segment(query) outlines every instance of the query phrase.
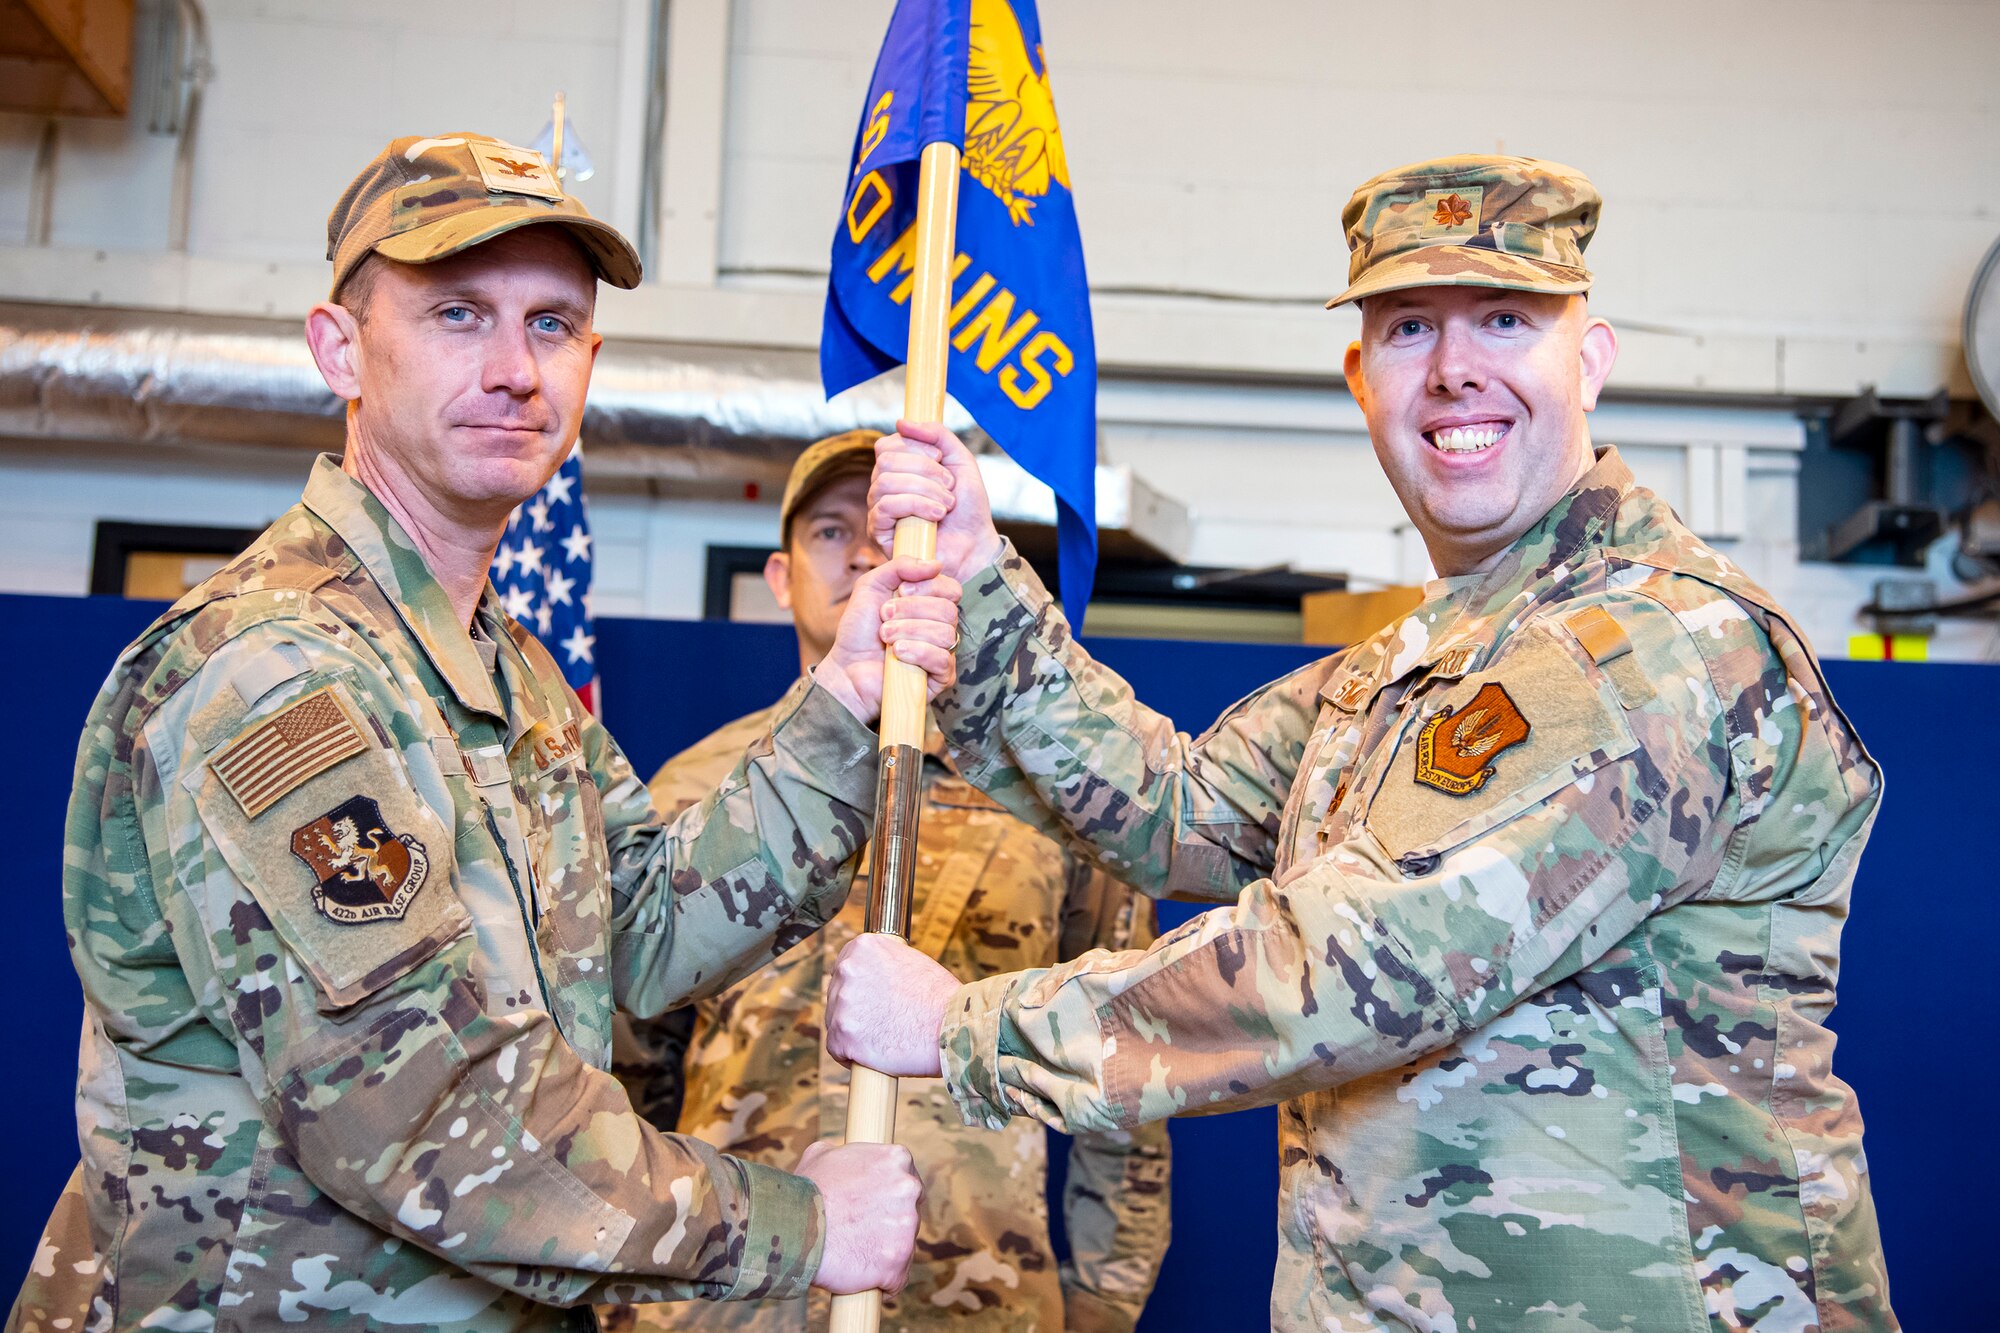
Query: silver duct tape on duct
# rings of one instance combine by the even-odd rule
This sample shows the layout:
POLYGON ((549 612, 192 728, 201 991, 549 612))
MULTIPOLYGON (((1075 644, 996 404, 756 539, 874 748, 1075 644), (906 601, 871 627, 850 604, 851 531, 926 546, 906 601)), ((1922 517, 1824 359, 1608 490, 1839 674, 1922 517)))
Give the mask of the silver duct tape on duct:
MULTIPOLYGON (((277 448, 339 452, 344 442, 344 404, 323 384, 295 322, 0 302, 0 439, 277 448)), ((594 370, 583 429, 593 478, 658 482, 776 497, 799 450, 815 439, 854 428, 892 429, 901 406, 901 378, 894 374, 825 400, 812 353, 621 342, 606 344, 594 370)), ((1130 533, 1143 553, 1181 559, 1188 539, 1188 511, 1118 468, 1099 468, 1099 521, 1107 530, 1130 533)), ((1053 524, 1053 496, 1004 457, 992 454, 981 461, 1002 524, 1053 524)), ((953 403, 946 423, 963 435, 978 436, 970 419, 953 403)))

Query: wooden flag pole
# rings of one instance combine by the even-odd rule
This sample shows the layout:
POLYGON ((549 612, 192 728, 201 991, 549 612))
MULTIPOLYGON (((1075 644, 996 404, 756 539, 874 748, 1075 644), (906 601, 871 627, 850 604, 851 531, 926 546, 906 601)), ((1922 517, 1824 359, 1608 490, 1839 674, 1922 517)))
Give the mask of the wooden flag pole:
MULTIPOLYGON (((927 718, 927 677, 921 669, 902 663, 890 649, 886 653, 879 735, 877 810, 871 857, 871 884, 865 929, 906 938, 915 864, 921 764, 927 718)), ((941 423, 946 395, 948 324, 960 155, 955 145, 942 142, 928 144, 921 155, 916 248, 903 417, 917 423, 941 423)), ((897 1078, 856 1064, 852 1069, 845 1137, 848 1143, 888 1143, 893 1141, 897 1095, 897 1078)), ((831 1305, 830 1333, 877 1333, 881 1311, 880 1291, 834 1296, 831 1305)), ((932 560, 936 549, 936 524, 920 518, 903 518, 896 526, 892 554, 932 560)))

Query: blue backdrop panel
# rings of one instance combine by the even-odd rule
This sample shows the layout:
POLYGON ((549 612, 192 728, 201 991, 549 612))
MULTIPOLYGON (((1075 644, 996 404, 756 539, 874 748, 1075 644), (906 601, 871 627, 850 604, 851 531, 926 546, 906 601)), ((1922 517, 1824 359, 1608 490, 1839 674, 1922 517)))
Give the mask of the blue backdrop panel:
MULTIPOLYGON (((1983 1112, 2000 1100, 1994 1062, 1970 1046, 1984 1027, 1984 958, 1975 956, 2000 930, 2000 899, 1984 840, 2000 822, 2000 792, 1964 762, 1969 717, 2000 689, 2000 667, 1830 663, 1834 691, 1888 773, 1889 791, 1856 887, 1857 911, 1844 936, 1838 1069, 1859 1089, 1868 1123, 1867 1144, 1899 1311, 1909 1328, 1950 1327, 1983 1287, 1976 1204, 1996 1162, 1983 1112)), ((76 1160, 73 1084, 80 994, 64 948, 60 904, 63 817, 77 738, 90 701, 118 651, 159 608, 115 599, 0 597, 0 690, 16 702, 4 791, 16 907, 0 950, 11 997, 14 1077, 0 1105, 0 1140, 14 1149, 0 1179, 0 1297, 30 1260, 46 1211, 76 1160)), ((1143 1333, 1260 1327, 1275 1249, 1275 1122, 1270 1110, 1175 1123, 1174 1244, 1143 1333)), ((608 724, 642 773, 717 725, 777 698, 798 669, 790 630, 713 622, 600 621, 599 648, 608 724)), ((1139 696, 1197 731, 1237 697, 1312 657, 1312 649, 1097 639, 1089 647, 1131 680, 1139 696)), ((1190 910, 1170 903, 1161 914, 1170 925, 1190 910)))

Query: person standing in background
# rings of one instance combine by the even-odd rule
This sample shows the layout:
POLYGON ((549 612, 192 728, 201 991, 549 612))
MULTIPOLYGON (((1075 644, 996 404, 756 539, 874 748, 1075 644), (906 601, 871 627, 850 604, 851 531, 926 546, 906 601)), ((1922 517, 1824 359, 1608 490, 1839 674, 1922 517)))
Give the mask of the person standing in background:
MULTIPOLYGON (((1019 1120, 999 1130, 963 1126, 939 1080, 902 1082, 895 1140, 910 1149, 926 1190, 909 1283, 883 1307, 885 1329, 959 1329, 987 1333, 1129 1333, 1149 1293, 1169 1239, 1169 1146, 1164 1124, 1078 1135, 1071 1146, 1063 1205, 1071 1258, 1057 1273, 1046 1214, 1046 1138, 1040 1126, 1019 1120)), ((866 875, 841 914, 818 934, 734 988, 653 1020, 619 1018, 613 1064, 643 1115, 737 1156, 783 1169, 815 1144, 840 1141, 845 1121, 848 1072, 822 1048, 822 996, 831 960, 862 927, 866 875)), ((1092 949, 1140 949, 1152 939, 1152 902, 1006 812, 951 770, 935 732, 925 762, 911 939, 961 980, 1070 960, 1092 949)), ((867 534, 866 495, 878 432, 856 431, 819 441, 800 455, 780 504, 781 549, 766 562, 765 579, 793 619, 803 666, 825 655, 857 585, 885 558, 867 534)), ((817 1296, 727 1306, 605 1310, 609 1328, 801 1333, 826 1327, 826 1301, 817 1296)), ((769 729, 769 709, 738 719, 667 762, 650 784, 656 806, 670 812, 698 800, 769 729)))

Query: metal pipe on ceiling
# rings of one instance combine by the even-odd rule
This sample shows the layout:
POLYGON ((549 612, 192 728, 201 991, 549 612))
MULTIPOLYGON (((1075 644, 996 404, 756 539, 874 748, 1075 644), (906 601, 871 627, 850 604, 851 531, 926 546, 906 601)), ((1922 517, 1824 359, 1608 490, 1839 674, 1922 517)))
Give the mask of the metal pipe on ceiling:
MULTIPOLYGON (((257 445, 338 451, 344 438, 344 406, 322 382, 296 325, 280 322, 0 303, 0 436, 194 445, 257 445)), ((898 404, 892 385, 866 386, 827 403, 809 354, 620 343, 607 346, 597 362, 583 428, 587 445, 610 455, 640 446, 659 452, 644 474, 657 479, 781 481, 801 445, 847 428, 892 426, 898 404)))
MULTIPOLYGON (((296 323, 18 303, 0 303, 0 439, 339 451, 344 445, 344 404, 323 384, 296 323)), ((619 341, 606 344, 595 365, 583 426, 591 476, 688 486, 712 493, 778 495, 799 451, 813 440, 854 428, 892 429, 901 405, 901 387, 892 375, 825 400, 813 353, 619 341)), ((1183 559, 1189 542, 1189 512, 1120 466, 1098 468, 1099 526, 1149 556, 1183 559)), ((997 452, 981 460, 997 517, 1036 527, 1053 524, 1053 495, 997 452)), ((953 403, 945 424, 979 442, 972 421, 953 403)))

